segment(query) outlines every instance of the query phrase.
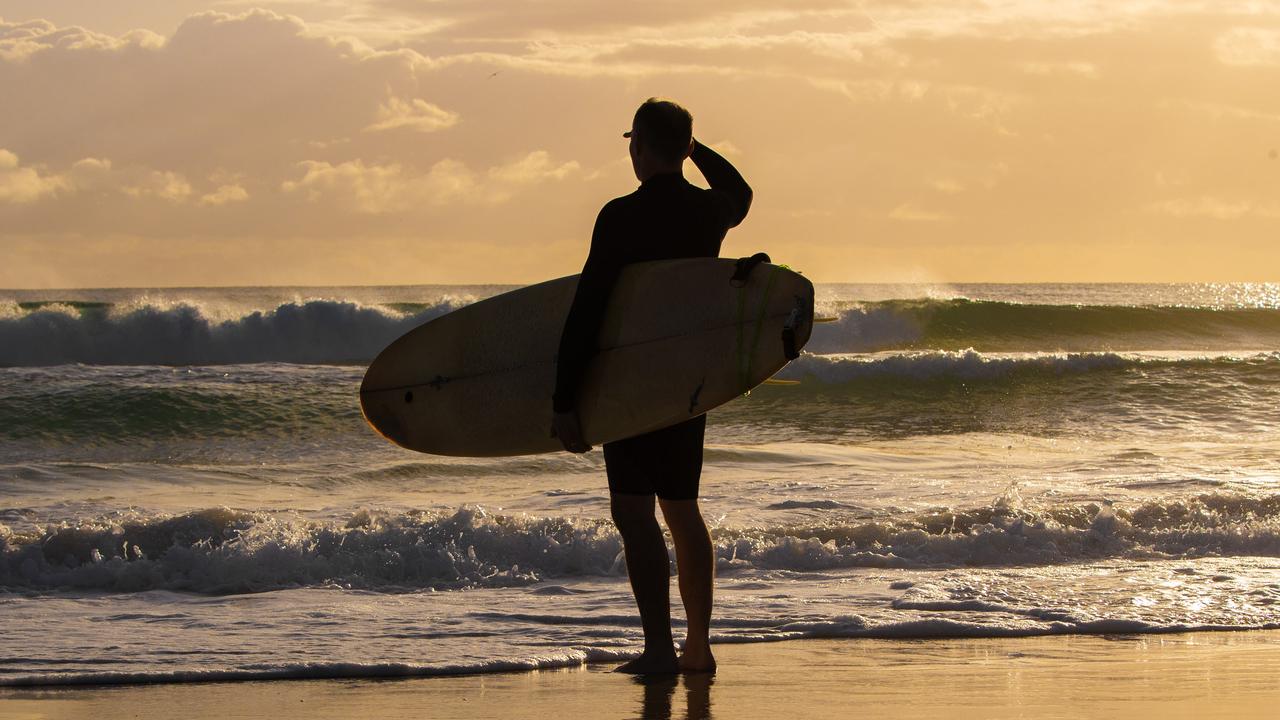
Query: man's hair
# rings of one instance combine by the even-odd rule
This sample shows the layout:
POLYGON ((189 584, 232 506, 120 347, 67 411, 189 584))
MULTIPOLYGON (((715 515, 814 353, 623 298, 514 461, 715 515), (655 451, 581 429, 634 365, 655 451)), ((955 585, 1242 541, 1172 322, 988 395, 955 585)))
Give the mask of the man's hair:
POLYGON ((640 141, 658 158, 671 162, 677 162, 685 158, 692 136, 692 116, 688 110, 675 102, 654 97, 647 100, 636 111, 633 121, 633 129, 638 132, 640 141))

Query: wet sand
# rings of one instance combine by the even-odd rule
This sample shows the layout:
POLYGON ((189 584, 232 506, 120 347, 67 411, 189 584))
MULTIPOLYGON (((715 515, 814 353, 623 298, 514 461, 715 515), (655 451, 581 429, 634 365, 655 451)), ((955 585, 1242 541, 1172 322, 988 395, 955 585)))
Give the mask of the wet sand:
POLYGON ((789 718, 868 717, 923 718, 1058 717, 1270 718, 1280 706, 1280 631, 1095 637, 1081 636, 1006 639, 896 640, 814 640, 715 646, 721 668, 717 676, 639 679, 610 672, 609 664, 536 672, 389 680, 318 680, 41 689, 0 689, 0 718, 127 718, 180 717, 194 720, 263 717, 286 718, 789 718))

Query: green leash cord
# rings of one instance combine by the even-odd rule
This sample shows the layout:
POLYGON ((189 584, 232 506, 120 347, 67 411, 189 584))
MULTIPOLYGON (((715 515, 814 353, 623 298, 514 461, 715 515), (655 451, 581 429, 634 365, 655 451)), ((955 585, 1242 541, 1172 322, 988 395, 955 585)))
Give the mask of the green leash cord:
POLYGON ((737 308, 737 354, 741 388, 743 396, 749 396, 751 392, 750 381, 754 355, 757 348, 768 307, 768 302, 776 280, 778 270, 786 265, 774 265, 771 270, 757 314, 750 350, 746 351, 744 340, 745 313, 747 284, 745 283, 739 288, 737 308))

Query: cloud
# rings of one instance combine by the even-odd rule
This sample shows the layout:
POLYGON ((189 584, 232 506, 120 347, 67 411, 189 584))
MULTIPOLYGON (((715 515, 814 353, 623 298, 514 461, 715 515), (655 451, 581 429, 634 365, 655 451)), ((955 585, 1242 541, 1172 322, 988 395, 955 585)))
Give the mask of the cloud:
POLYGON ((301 178, 284 182, 281 189, 286 193, 302 195, 311 203, 331 200, 360 213, 377 214, 407 210, 420 204, 443 205, 453 201, 477 198, 475 175, 458 161, 440 160, 426 174, 418 175, 399 164, 382 165, 367 164, 361 159, 334 164, 322 161, 304 161, 301 165, 304 171, 301 178))
POLYGON ((298 179, 284 182, 281 188, 285 193, 303 197, 310 203, 333 202, 357 212, 375 215, 407 211, 424 206, 471 205, 492 205, 507 201, 521 187, 544 181, 561 180, 578 171, 576 162, 555 163, 545 151, 535 151, 510 163, 493 167, 483 174, 476 172, 457 160, 445 159, 436 163, 424 174, 398 164, 379 165, 356 160, 336 164, 320 161, 302 162, 303 175, 298 179))
POLYGON ((181 175, 171 171, 163 171, 153 170, 145 173, 133 184, 127 185, 122 188, 124 193, 134 198, 153 197, 175 203, 185 202, 192 195, 192 185, 181 175))
POLYGON ((247 201, 250 196, 245 188, 237 184, 226 184, 220 186, 214 191, 201 196, 198 204, 202 206, 218 206, 247 201))
POLYGON ((437 106, 420 99, 405 100, 397 97, 393 97, 378 108, 376 122, 366 127, 365 131, 380 131, 401 128, 406 128, 424 132, 430 132, 450 127, 459 121, 459 114, 441 109, 437 106))
POLYGON ((1232 29, 1221 34, 1214 42, 1214 50, 1219 61, 1226 65, 1243 66, 1280 66, 1280 29, 1243 27, 1232 29))
POLYGON ((1227 199, 1209 196, 1172 199, 1149 204, 1145 209, 1149 212, 1171 216, 1175 218, 1203 218, 1224 221, 1233 221, 1247 218, 1280 219, 1280 203, 1272 202, 1262 202, 1246 199, 1227 199))
MULTIPOLYGON (((168 39, 140 31, 115 37, 76 27, 58 28, 47 22, 0 23, 0 92, 9 106, 33 109, 6 117, 6 142, 12 150, 52 163, 87 155, 111 157, 118 165, 162 168, 178 157, 187 176, 205 176, 228 166, 256 175, 285 173, 298 159, 299 146, 359 136, 363 131, 404 127, 421 131, 445 129, 459 121, 456 113, 426 99, 424 79, 433 62, 413 50, 375 50, 357 40, 317 36, 299 18, 256 10, 237 15, 209 12, 189 16, 168 39)), ((390 139, 377 146, 378 153, 390 147, 390 139)))
MULTIPOLYGON (((109 159, 85 158, 74 163, 64 171, 52 171, 42 166, 24 166, 17 155, 0 147, 0 204, 25 205, 59 198, 73 202, 77 194, 92 193, 91 203, 103 197, 138 200, 157 199, 173 205, 183 204, 197 196, 193 186, 182 174, 172 171, 137 168, 115 168, 109 159)), ((221 205, 248 200, 248 192, 236 183, 226 183, 200 195, 197 204, 201 206, 221 205)))
MULTIPOLYGON (((357 40, 322 36, 297 17, 256 10, 238 14, 203 12, 187 17, 168 38, 142 31, 113 36, 78 27, 60 27, 49 21, 0 22, 0 106, 24 110, 4 114, 4 168, 0 168, 0 222, 10 231, 191 237, 196 231, 241 237, 251 230, 338 233, 343 212, 411 212, 416 209, 396 196, 337 205, 286 223, 282 219, 297 198, 281 190, 284 182, 298 182, 299 162, 317 162, 311 182, 321 182, 327 175, 360 168, 365 187, 378 178, 378 169, 397 167, 403 178, 418 177, 457 148, 448 141, 405 141, 445 135, 461 121, 461 114, 427 98, 428 80, 436 65, 412 49, 376 50, 357 40), (110 159, 105 171, 91 178, 85 157, 110 159), (202 208, 222 208, 215 223, 202 208)), ((443 184, 445 164, 432 177, 443 184)), ((397 178, 387 171, 382 181, 394 184, 397 178)))
POLYGON ((1042 62, 1028 61, 1019 64, 1023 72, 1029 75, 1037 76, 1074 75, 1084 77, 1095 77, 1098 73, 1098 69, 1095 64, 1083 61, 1070 61, 1042 62))
MULTIPOLYGON (((541 34, 606 33, 642 28, 663 30, 692 24, 721 23, 747 13, 777 13, 779 5, 775 0, 704 0, 694 3, 683 0, 650 0, 632 3, 601 2, 597 0, 511 0, 485 3, 468 0, 437 0, 427 3, 416 0, 373 0, 370 5, 383 15, 448 20, 447 31, 458 35, 525 38, 541 34)), ((848 8, 848 3, 841 0, 795 0, 786 5, 788 14, 803 11, 848 8)))
POLYGON ((488 171, 489 177, 504 183, 517 185, 531 184, 548 180, 562 180, 580 170, 579 164, 574 161, 556 163, 546 151, 538 150, 508 164, 495 167, 488 171))
POLYGON ((65 176, 42 174, 35 168, 20 166, 18 157, 10 151, 0 149, 0 202, 20 204, 33 202, 44 196, 52 195, 69 186, 65 176))
POLYGON ((947 221, 953 219, 950 215, 926 210, 909 203, 904 203, 892 208, 887 217, 892 220, 910 222, 926 222, 931 223, 947 221))
POLYGON ((0 147, 0 204, 26 204, 63 194, 69 194, 93 182, 111 170, 109 161, 86 157, 74 164, 67 172, 51 173, 43 168, 22 165, 17 155, 0 147))
MULTIPOLYGON (((377 265, 380 280, 416 281, 426 267, 444 282, 464 248, 476 281, 529 281, 578 268, 599 205, 636 187, 620 132, 643 97, 670 95, 692 108, 698 138, 718 142, 758 192, 751 218, 727 237, 725 254, 766 248, 823 270, 819 279, 868 279, 899 261, 936 264, 939 276, 1017 280, 1076 279, 1104 271, 1075 251, 1085 237, 1125 244, 1150 262, 1106 266, 1112 280, 1131 271, 1148 280, 1188 260, 1165 248, 1214 246, 1217 268, 1239 247, 1252 252, 1241 273, 1280 263, 1274 244, 1276 118, 1280 118, 1279 6, 1272 2, 1227 5, 1209 0, 1048 3, 1025 0, 950 0, 946 2, 725 0, 604 3, 593 0, 350 0, 208 0, 220 8, 264 4, 277 10, 178 16, 200 0, 129 4, 136 14, 80 3, 23 1, 31 13, 58 13, 55 21, 0 22, 0 146, 0 224, 5 239, 29 237, 24 263, 39 263, 42 237, 60 237, 72 262, 83 242, 132 249, 155 264, 196 257, 196 247, 216 248, 229 259, 198 264, 210 283, 244 282, 246 253, 321 243, 333 255, 327 281, 377 265), (353 248, 377 246, 396 261, 364 262, 353 248), (1233 233, 1204 242, 1214 223, 1228 221, 1233 233), (124 32, 128 22, 165 32, 124 32)), ((93 285, 147 282, 134 256, 110 264, 103 253, 76 275, 93 285)))
POLYGON ((930 182, 930 186, 938 192, 949 195, 959 194, 966 189, 963 184, 955 180, 947 178, 940 178, 930 182))
POLYGON ((80 27, 59 28, 47 20, 39 19, 18 23, 4 23, 0 17, 0 60, 11 62, 26 62, 39 54, 58 50, 69 51, 119 51, 130 47, 159 48, 164 44, 163 38, 155 33, 145 30, 134 30, 117 37, 101 33, 95 33, 80 27))

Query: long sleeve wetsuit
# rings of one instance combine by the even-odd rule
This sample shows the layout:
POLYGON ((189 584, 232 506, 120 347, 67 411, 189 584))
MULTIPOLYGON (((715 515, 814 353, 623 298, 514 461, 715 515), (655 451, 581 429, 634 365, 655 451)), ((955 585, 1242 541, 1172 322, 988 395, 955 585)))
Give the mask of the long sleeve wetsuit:
POLYGON ((556 413, 576 410, 579 388, 586 368, 597 349, 597 337, 614 285, 624 266, 634 262, 693 257, 717 257, 727 229, 737 226, 746 216, 752 200, 752 190, 733 166, 718 153, 697 142, 690 157, 711 187, 705 190, 689 184, 680 172, 650 176, 634 193, 610 201, 601 209, 595 224, 590 249, 561 337, 553 405, 556 413))

